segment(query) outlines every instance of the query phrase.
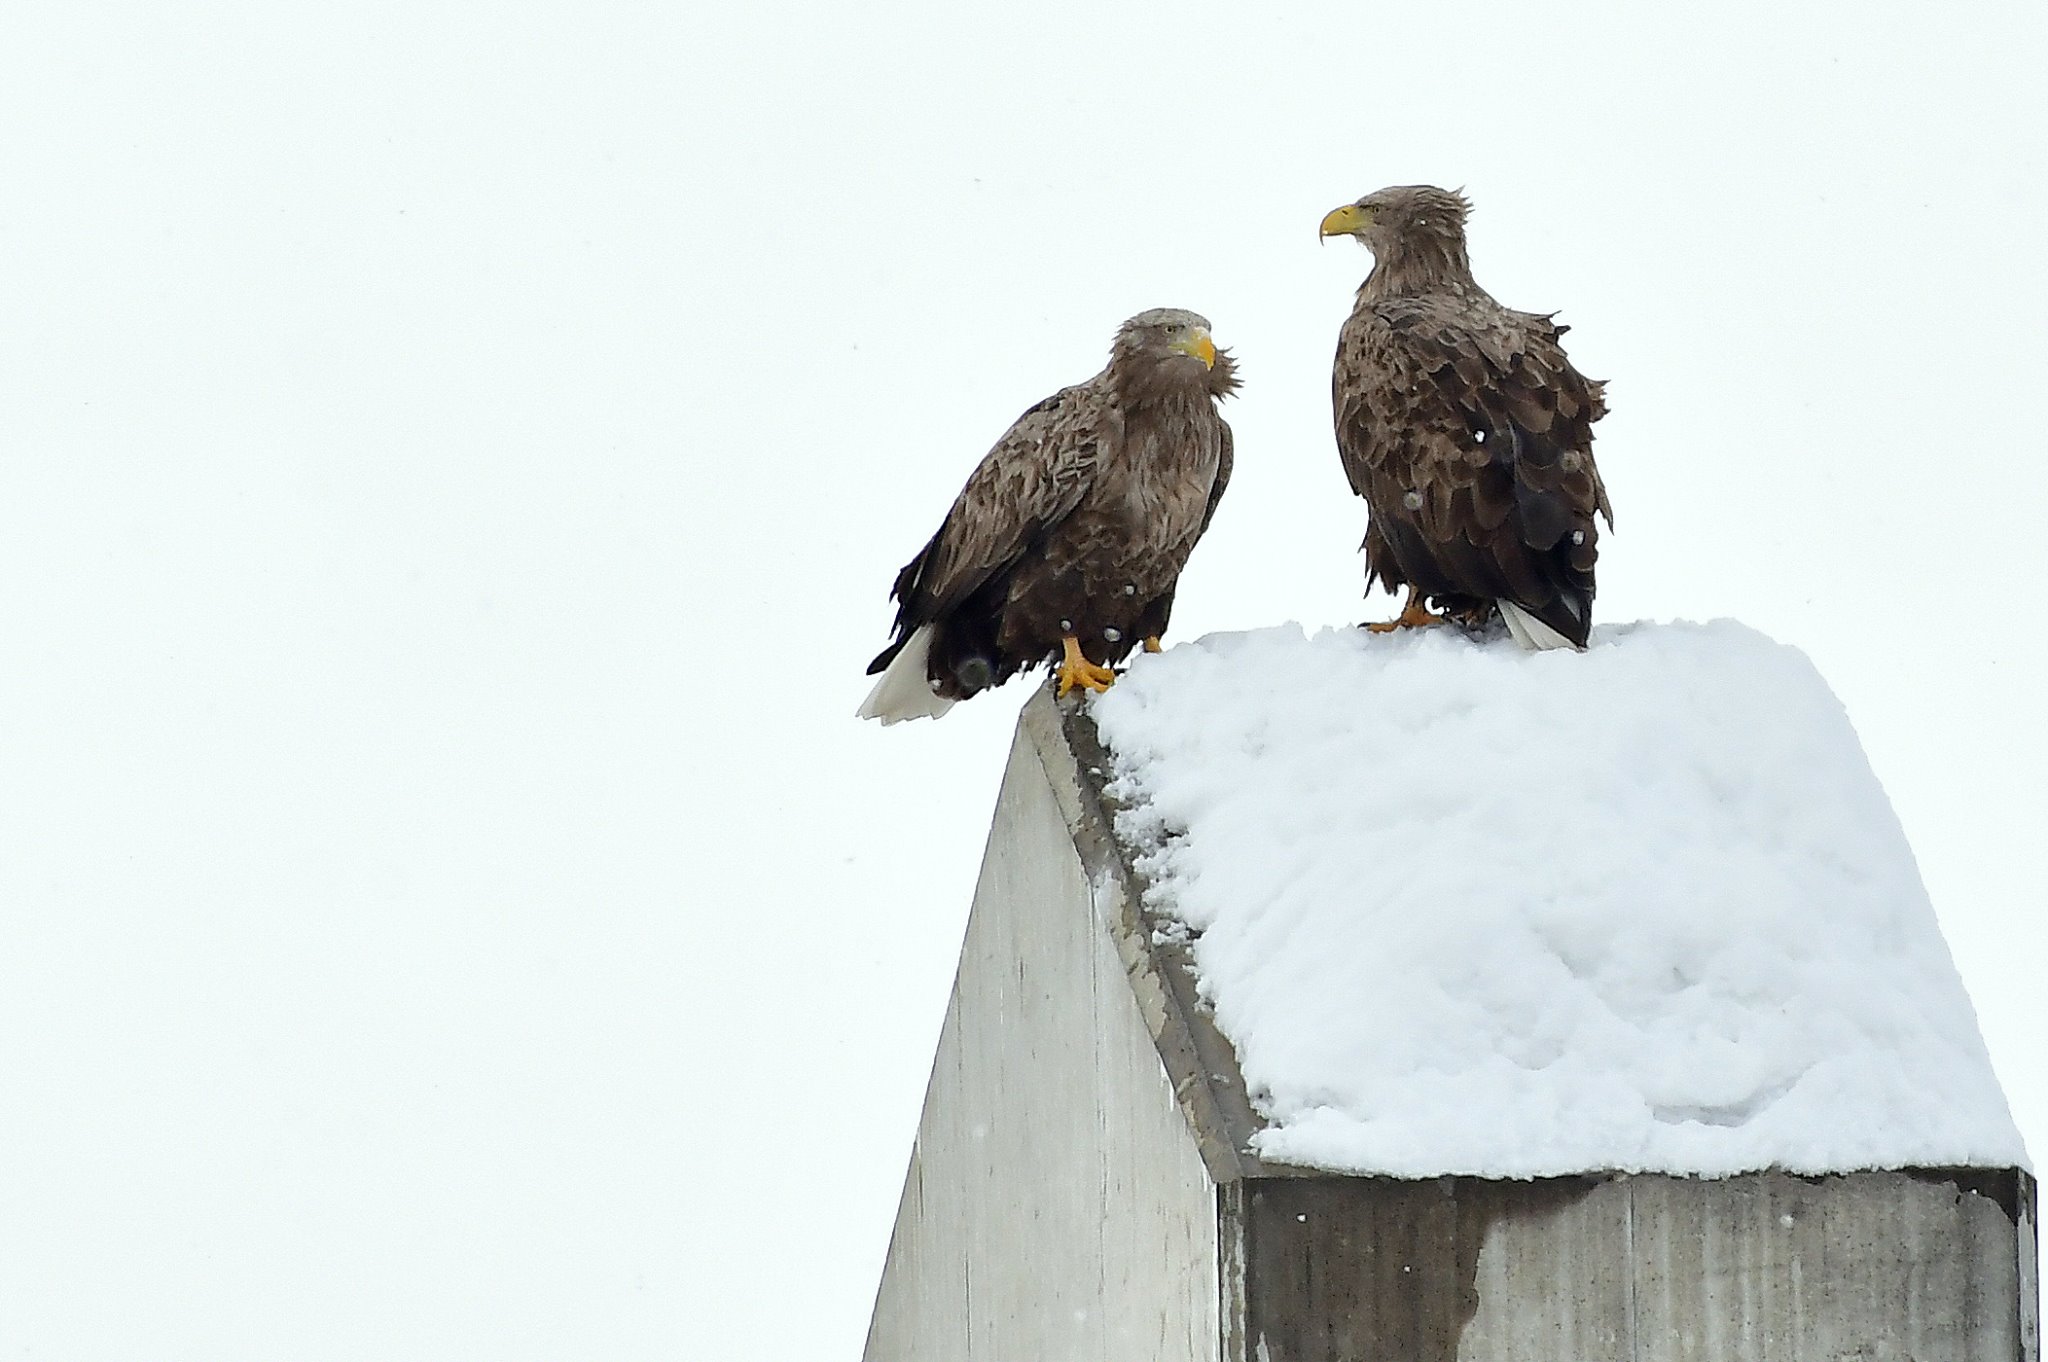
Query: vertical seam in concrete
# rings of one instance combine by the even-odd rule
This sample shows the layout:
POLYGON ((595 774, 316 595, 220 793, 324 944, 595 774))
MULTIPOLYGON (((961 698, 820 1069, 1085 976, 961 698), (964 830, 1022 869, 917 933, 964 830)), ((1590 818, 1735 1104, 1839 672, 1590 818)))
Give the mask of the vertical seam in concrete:
POLYGON ((2040 1362, 2038 1281, 2037 1274, 2037 1184, 2022 1171, 2016 1178, 2014 1216, 2016 1273, 2018 1292, 2018 1362, 2040 1362))
POLYGON ((1251 1309, 1248 1282, 1247 1205, 1249 1190, 1244 1180, 1216 1184, 1217 1245, 1218 1339, 1222 1362, 1250 1362, 1249 1330, 1251 1309))
POLYGON ((1639 1362, 1637 1281, 1640 1268, 1636 1248, 1636 1201, 1638 1181, 1631 1177, 1627 1181, 1624 1202, 1624 1269, 1622 1273, 1624 1345, 1626 1356, 1633 1362, 1639 1362))
POLYGON ((1225 1284, 1225 1244, 1227 1225, 1223 1210, 1224 1187, 1212 1183, 1212 1211, 1217 1229, 1212 1242, 1212 1266, 1217 1326, 1215 1333, 1217 1349, 1213 1362, 1225 1362, 1228 1349, 1228 1299, 1225 1284))
POLYGON ((975 1321, 973 1302, 973 1276, 970 1253, 962 1253, 961 1258, 963 1307, 960 1321, 963 1334, 961 1356, 971 1362, 977 1355, 975 1321))

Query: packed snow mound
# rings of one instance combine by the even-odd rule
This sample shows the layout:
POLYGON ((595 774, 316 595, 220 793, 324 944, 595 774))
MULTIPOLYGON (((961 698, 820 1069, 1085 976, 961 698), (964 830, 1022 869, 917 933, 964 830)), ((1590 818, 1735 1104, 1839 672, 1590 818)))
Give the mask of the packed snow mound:
POLYGON ((1840 704, 1803 654, 1733 623, 1602 627, 1585 653, 1534 653, 1436 628, 1382 636, 1345 628, 1306 638, 1297 626, 1214 636, 1139 660, 1091 709, 1114 760, 1120 832, 1151 882, 1152 905, 1187 927, 1202 985, 1266 1124, 1254 1147, 1266 1159, 1356 1173, 1525 1177, 1602 1170, 1722 1175, 1771 1167, 1809 1173, 1917 1166, 2023 1166, 2025 1154, 1901 828, 1840 704))

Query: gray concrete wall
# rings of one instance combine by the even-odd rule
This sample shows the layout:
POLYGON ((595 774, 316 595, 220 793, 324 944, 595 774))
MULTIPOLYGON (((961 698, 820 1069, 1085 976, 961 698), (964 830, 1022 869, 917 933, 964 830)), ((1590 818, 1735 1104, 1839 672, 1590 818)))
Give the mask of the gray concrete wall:
POLYGON ((1219 1300, 1214 1187, 1105 919, 1123 912, 1119 880, 1088 873, 1030 731, 1021 727, 1006 774, 865 1353, 867 1362, 1178 1362, 1216 1358, 1219 1300))
POLYGON ((1769 1174, 1710 1180, 1650 1176, 1507 1182, 1452 1177, 1422 1182, 1336 1177, 1253 1180, 1226 1202, 1226 1235, 1239 1238, 1246 1269, 1229 1303, 1244 1362, 1335 1362, 1397 1358, 1407 1362, 2033 1362, 2039 1351, 2032 1318, 2032 1181, 2014 1173, 1861 1173, 1815 1179, 1769 1174))

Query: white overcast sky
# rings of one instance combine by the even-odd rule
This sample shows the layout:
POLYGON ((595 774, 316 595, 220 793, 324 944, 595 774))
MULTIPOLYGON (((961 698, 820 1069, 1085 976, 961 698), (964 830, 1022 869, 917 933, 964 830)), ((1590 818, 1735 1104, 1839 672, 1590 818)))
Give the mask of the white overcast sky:
POLYGON ((858 1354, 1020 687, 890 732, 850 719, 889 619, 885 590, 996 434, 1030 401, 1097 368, 1117 320, 1151 305, 1201 310, 1243 361, 1236 484, 1182 585, 1176 633, 1360 619, 1360 527, 1328 437, 1327 363, 1365 257, 1313 238, 1325 210, 1389 182, 1464 185, 1479 277, 1510 306, 1562 310, 1580 366, 1613 385, 1597 448, 1620 521, 1601 559, 1601 619, 1737 617, 1809 652, 1844 701, 1903 819, 2024 1130, 2048 1148, 2037 963, 2044 935, 2043 460, 2044 9, 2038 4, 1024 6, 368 2, 17 5, 0 27, 0 1352, 46 1359, 851 1359, 858 1354))

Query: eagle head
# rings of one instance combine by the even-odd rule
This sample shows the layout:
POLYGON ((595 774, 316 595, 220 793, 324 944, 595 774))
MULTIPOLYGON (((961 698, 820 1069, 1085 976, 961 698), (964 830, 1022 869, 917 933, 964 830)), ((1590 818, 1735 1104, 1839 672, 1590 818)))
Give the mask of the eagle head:
POLYGON ((1214 368, 1217 352, 1210 334, 1210 324, 1204 316, 1180 309, 1156 308, 1139 314, 1126 321, 1119 330, 1116 348, 1127 353, 1153 353, 1164 357, 1168 352, 1199 359, 1206 368, 1214 368))
POLYGON ((1318 239, 1351 235, 1381 256, 1387 249, 1430 237, 1449 242, 1463 243, 1464 225, 1471 206, 1461 193, 1426 185, 1385 187, 1332 211, 1322 219, 1318 239))
POLYGON ((1161 381, 1173 384, 1193 378, 1214 396, 1224 396, 1238 386, 1230 354, 1214 345, 1208 319, 1190 311, 1168 307, 1144 311, 1121 324, 1112 348, 1112 367, 1134 380, 1139 372, 1153 371, 1159 378, 1139 381, 1146 386, 1161 381), (1169 374, 1183 374, 1181 379, 1168 379, 1169 374))

